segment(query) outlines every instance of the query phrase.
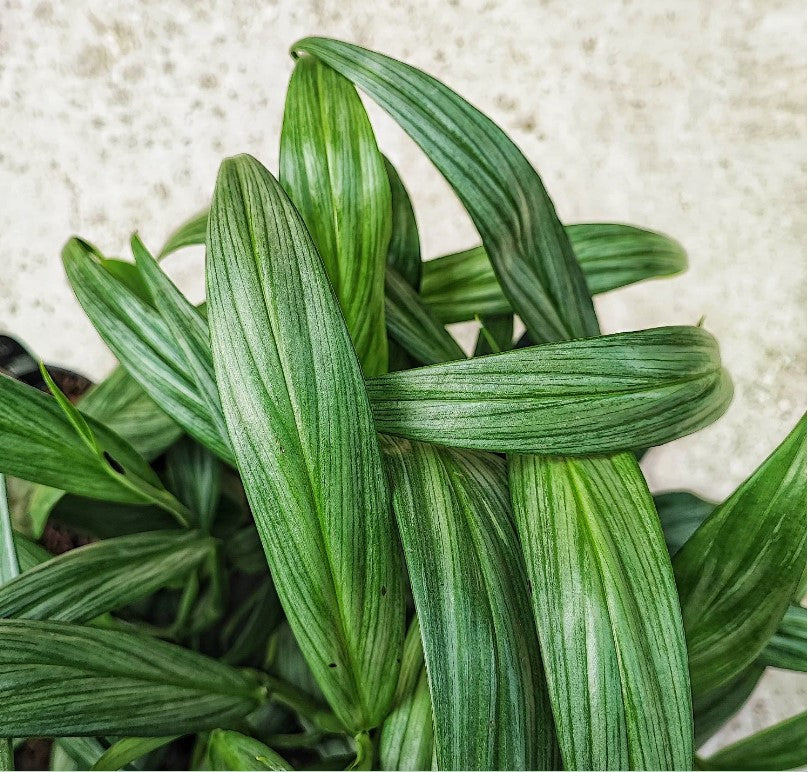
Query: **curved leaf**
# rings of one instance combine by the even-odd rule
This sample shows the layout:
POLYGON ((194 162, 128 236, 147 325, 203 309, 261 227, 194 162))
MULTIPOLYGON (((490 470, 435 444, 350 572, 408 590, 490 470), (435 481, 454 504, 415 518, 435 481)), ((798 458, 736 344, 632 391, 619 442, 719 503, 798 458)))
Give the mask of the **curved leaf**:
POLYGON ((171 234, 160 252, 161 259, 178 250, 184 247, 193 245, 204 244, 207 230, 208 210, 207 208, 185 222, 175 231, 171 234))
POLYGON ((688 491, 672 491, 654 495, 654 502, 660 519, 669 553, 672 557, 677 553, 690 537, 715 508, 717 504, 705 500, 688 491))
MULTIPOLYGON (((663 234, 629 225, 603 223, 566 225, 565 229, 591 294, 598 294, 649 279, 673 276, 687 269, 687 256, 680 244, 663 234)), ((471 320, 477 315, 483 316, 512 313, 513 309, 498 283, 486 250, 481 246, 444 256, 424 263, 421 293, 424 301, 441 322, 450 323, 471 320)))
POLYGON ((509 505, 505 463, 498 457, 381 437, 392 487, 393 500, 422 634, 434 714, 436 755, 440 769, 551 769, 556 758, 552 722, 544 688, 538 642, 533 626, 524 624, 530 617, 527 580, 509 505))
POLYGON ((91 766, 91 772, 96 772, 102 770, 118 770, 128 768, 128 765, 152 751, 162 747, 175 740, 178 736, 161 737, 128 737, 117 741, 104 751, 91 766))
POLYGON ((338 73, 314 59, 308 58, 297 61, 288 89, 281 135, 280 160, 280 181, 308 227, 336 294, 360 362, 366 375, 373 375, 387 371, 387 343, 384 319, 384 274, 391 229, 391 194, 386 169, 363 105, 353 85, 338 73))
POLYGON ((422 269, 420 239, 414 212, 409 195, 392 163, 384 156, 384 162, 391 190, 392 220, 391 236, 387 254, 387 264, 394 269, 416 292, 420 285, 422 269))
POLYGON ((231 730, 216 729, 210 735, 208 747, 208 752, 213 770, 291 770, 292 768, 282 757, 270 748, 256 739, 231 730))
POLYGON ((186 575, 203 559, 211 554, 214 542, 193 532, 160 531, 103 540, 68 552, 40 564, 0 587, 0 618, 48 619, 56 621, 87 622, 104 613, 119 608, 154 592, 176 578, 186 575))
POLYGON ((378 445, 359 364, 323 266, 299 215, 277 182, 257 161, 245 155, 225 161, 220 170, 209 224, 207 269, 209 313, 216 373, 233 448, 281 602, 300 646, 333 710, 348 728, 356 731, 376 726, 385 716, 395 689, 403 632, 403 594, 402 577, 378 445))
POLYGON ((722 504, 718 506, 675 556, 674 565, 688 645, 693 695, 709 691, 732 679, 756 658, 779 625, 801 579, 805 564, 806 518, 806 424, 804 416, 788 436, 760 467, 722 504))
POLYGON ((367 380, 367 387, 378 431, 431 443, 504 452, 585 455, 661 444, 694 431, 714 421, 728 406, 732 392, 728 377, 721 367, 716 341, 702 328, 671 327, 533 347, 510 352, 388 374, 367 380))
POLYGON ((806 672, 806 609, 802 606, 792 603, 786 611, 775 632, 757 658, 757 662, 763 665, 801 672, 806 672))
POLYGON ((519 531, 526 552, 534 606, 558 735, 568 769, 689 769, 692 755, 692 729, 686 651, 671 570, 653 503, 633 455, 628 453, 609 459, 545 459, 510 456, 512 497, 519 531))
POLYGON ((4 619, 0 621, 0 691, 3 695, 0 737, 57 736, 95 736, 101 734, 161 736, 168 725, 179 734, 231 725, 256 708, 266 692, 252 677, 192 651, 144 635, 111 631, 60 622, 4 619))

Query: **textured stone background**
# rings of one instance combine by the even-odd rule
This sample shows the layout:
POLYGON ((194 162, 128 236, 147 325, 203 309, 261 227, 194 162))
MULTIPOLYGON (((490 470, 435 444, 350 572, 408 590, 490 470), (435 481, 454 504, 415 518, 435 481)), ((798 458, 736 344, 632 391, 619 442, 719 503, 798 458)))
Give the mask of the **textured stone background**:
MULTIPOLYGON (((247 150, 275 169, 285 87, 292 65, 286 49, 301 35, 327 34, 376 48, 436 74, 502 125, 539 169, 564 221, 617 220, 653 227, 676 236, 689 250, 692 268, 681 278, 637 286, 597 300, 605 331, 696 321, 704 314, 736 383, 735 403, 717 425, 651 453, 645 467, 653 488, 688 487, 718 499, 728 494, 769 452, 805 408, 805 7, 800 0, 603 1, 464 0, 370 3, 357 0, 271 0, 267 2, 37 2, 4 0, 0 22, 0 328, 22 337, 44 358, 100 378, 114 362, 81 313, 64 279, 58 252, 68 235, 79 232, 109 254, 125 254, 128 237, 135 228, 154 249, 178 223, 207 204, 221 157, 247 150)), ((427 258, 474 244, 476 234, 446 185, 412 143, 384 116, 370 107, 383 148, 397 165, 414 198, 427 258)), ((720 741, 798 711, 806 704, 803 676, 771 674, 720 741)), ((201 255, 191 250, 170 260, 169 270, 195 298, 202 292, 201 255)))

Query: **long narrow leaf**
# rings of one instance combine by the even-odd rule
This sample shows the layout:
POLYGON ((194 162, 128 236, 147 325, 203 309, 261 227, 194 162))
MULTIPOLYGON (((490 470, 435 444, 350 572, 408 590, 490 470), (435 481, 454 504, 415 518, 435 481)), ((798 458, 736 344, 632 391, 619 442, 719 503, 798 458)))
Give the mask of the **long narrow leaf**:
POLYGON ((282 757, 273 750, 259 741, 235 731, 217 729, 211 733, 208 747, 208 751, 213 770, 291 770, 292 768, 282 757))
POLYGON ((197 533, 162 531, 103 540, 68 552, 39 565, 0 587, 0 617, 79 622, 85 622, 150 594, 174 579, 188 574, 200 561, 211 553, 213 542, 197 533))
POLYGON ((0 374, 0 472, 88 497, 125 503, 157 503, 182 520, 186 511, 164 488, 144 459, 127 442, 87 415, 86 421, 101 452, 94 451, 76 432, 73 425, 56 401, 33 388, 0 374))
POLYGON ((395 168, 388 159, 383 158, 391 190, 392 218, 391 236, 387 256, 387 262, 416 292, 420 286, 422 266, 419 234, 411 200, 395 168))
POLYGON ((654 495, 654 501, 661 523, 670 555, 674 556, 715 508, 716 503, 705 500, 688 491, 671 491, 654 495))
POLYGON ((287 93, 281 137, 280 160, 280 181, 307 225, 335 291, 365 375, 374 375, 387 371, 387 343, 384 319, 384 275, 391 228, 391 194, 385 166, 364 108, 354 86, 345 78, 315 59, 307 58, 297 62, 287 93))
POLYGON ((706 759, 699 759, 699 768, 706 770, 726 770, 734 772, 749 770, 787 770, 804 767, 806 763, 806 711, 778 723, 722 749, 706 759))
POLYGON ((99 756, 91 766, 91 772, 96 772, 102 770, 118 770, 128 768, 129 764, 144 756, 152 751, 162 747, 177 738, 177 736, 168 736, 166 737, 129 737, 121 739, 114 743, 99 756))
POLYGON ((0 737, 55 736, 92 736, 103 734, 162 736, 169 725, 177 734, 233 724, 259 705, 265 689, 249 676, 200 654, 142 635, 103 630, 66 623, 25 620, 0 620, 0 692, 4 696, 0 708, 0 737))
POLYGON ((674 565, 687 638, 693 693, 698 694, 712 690, 736 676, 757 657, 780 623, 801 579, 805 564, 806 519, 806 424, 804 416, 788 436, 760 467, 705 521, 676 555, 674 565))
POLYGON ((763 665, 801 672, 806 672, 806 608, 793 603, 787 610, 774 633, 756 660, 763 665))
MULTIPOLYGON (((687 268, 687 256, 681 245, 663 234, 629 225, 602 223, 566 225, 565 229, 591 294, 598 294, 648 279, 674 276, 687 268)), ((512 313, 513 308, 500 287, 486 251, 482 246, 451 254, 424 263, 421 291, 425 302, 441 322, 448 323, 471 320, 476 315, 492 315, 512 313)))
POLYGON ((280 186, 256 160, 243 156, 222 163, 209 224, 207 273, 209 312, 216 374, 235 455, 282 605, 308 662, 336 715, 353 731, 375 727, 386 715, 396 684, 403 633, 403 595, 402 578, 380 453, 360 368, 324 268, 301 219, 280 186))
POLYGON ((11 581, 20 573, 20 569, 12 526, 7 495, 5 476, 0 473, 0 587, 11 581))
POLYGON ((530 618, 527 579, 509 504, 505 463, 493 455, 446 449, 382 437, 391 480, 394 505, 421 628, 433 707, 437 758, 440 769, 552 769, 555 754, 552 721, 543 683, 538 642, 534 629, 524 621, 530 618))
POLYGON ((504 452, 581 455, 608 452, 664 443, 709 424, 725 411, 732 396, 731 383, 721 367, 716 341, 701 328, 671 327, 533 347, 500 354, 393 373, 368 380, 367 386, 378 431, 427 442, 504 452))
POLYGON ((176 251, 184 247, 193 245, 204 244, 207 230, 208 210, 205 209, 185 222, 175 231, 171 234, 160 252, 160 258, 163 258, 176 251))
POLYGON ((632 454, 624 454, 613 459, 561 460, 511 457, 510 463, 520 474, 510 476, 515 512, 526 551, 531 557, 528 567, 553 708, 566 765, 574 769, 689 769, 692 738, 685 649, 674 586, 661 532, 652 501, 632 454))
POLYGON ((540 179, 520 150, 486 117, 437 80, 405 64, 354 45, 321 38, 307 38, 293 45, 293 51, 312 54, 354 82, 397 120, 443 174, 464 205, 481 236, 501 286, 537 343, 595 335, 599 332, 591 299, 569 242, 540 179))

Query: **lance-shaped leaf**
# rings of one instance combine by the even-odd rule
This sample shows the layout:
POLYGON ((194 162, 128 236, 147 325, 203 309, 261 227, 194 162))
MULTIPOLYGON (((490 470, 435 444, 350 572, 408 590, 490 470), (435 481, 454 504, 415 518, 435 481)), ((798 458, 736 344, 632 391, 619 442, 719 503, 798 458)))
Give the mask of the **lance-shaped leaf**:
POLYGON ((688 491, 672 491, 658 494, 654 496, 654 502, 660 519, 669 553, 673 557, 702 523, 717 506, 714 502, 707 501, 688 491))
POLYGON ((676 595, 661 529, 650 496, 633 455, 627 453, 610 459, 541 459, 511 455, 509 463, 518 473, 510 476, 515 515, 528 560, 528 572, 557 729, 566 767, 574 769, 687 769, 691 763, 692 743, 687 657, 676 595))
POLYGON ((182 647, 168 644, 145 635, 106 630, 59 622, 0 619, 0 692, 3 696, 0 737, 52 736, 95 736, 101 734, 163 736, 167 726, 180 735, 209 728, 231 726, 258 706, 266 691, 253 677, 182 647))
POLYGON ((161 531, 104 540, 70 551, 41 564, 0 587, 0 617, 80 622, 86 622, 106 612, 114 610, 152 593, 177 578, 186 575, 202 560, 211 554, 215 542, 197 533, 161 531))
POLYGON ((379 753, 382 770, 423 770, 431 768, 434 750, 433 717, 419 623, 416 615, 411 623, 405 641, 399 680, 393 703, 393 708, 382 726, 379 738, 379 753))
POLYGON ((804 767, 806 763, 806 712, 796 715, 723 748, 706 759, 698 759, 698 768, 704 770, 727 770, 732 772, 762 770, 787 770, 804 767))
POLYGON ((7 495, 5 476, 0 473, 0 588, 20 574, 20 568, 12 525, 7 495))
POLYGON ((192 436, 227 461, 229 448, 223 437, 216 416, 212 414, 206 397, 197 385, 194 374, 172 329, 163 319, 159 312, 110 275, 100 264, 98 250, 75 237, 66 244, 62 256, 67 276, 82 307, 101 336, 122 364, 155 402, 192 436))
POLYGON ((675 556, 674 565, 688 645, 690 668, 694 695, 709 691, 733 678, 756 658, 779 625, 801 579, 805 564, 806 516, 806 423, 803 417, 788 436, 760 467, 723 504, 719 505, 675 556))
POLYGON ((127 737, 115 742, 96 759, 90 768, 92 772, 103 770, 114 770, 127 769, 131 763, 151 752, 173 741, 178 736, 167 736, 165 737, 127 737))
POLYGON ((218 729, 210 734, 208 752, 213 770, 291 770, 292 768, 280 755, 260 741, 235 731, 218 729))
POLYGON ((513 314, 498 315, 480 318, 480 329, 474 351, 474 357, 509 351, 514 347, 514 319, 513 314))
POLYGON ((217 379, 236 459, 281 602, 300 646, 332 709, 348 728, 356 731, 376 726, 385 716, 395 689, 403 637, 403 591, 401 570, 379 449, 359 363, 322 263, 301 218, 279 184, 257 161, 245 155, 224 162, 219 172, 209 224, 207 277, 210 326, 217 379))
POLYGON ((787 610, 776 630, 756 660, 763 665, 802 672, 806 672, 806 609, 802 606, 793 603, 787 610))
MULTIPOLYGON (((603 223, 566 225, 565 229, 591 294, 598 294, 645 280, 676 275, 687 268, 687 256, 680 244, 665 235, 628 225, 603 223)), ((478 247, 443 256, 423 264, 422 297, 438 319, 445 323, 467 321, 477 316, 513 313, 513 309, 496 278, 487 253, 483 247, 478 247)))
POLYGON ((392 227, 386 262, 416 291, 420 288, 422 269, 420 239, 412 203, 408 194, 393 164, 385 156, 384 161, 391 190, 392 218, 392 227))
POLYGON ((391 195, 387 173, 365 110, 353 85, 335 71, 311 57, 297 61, 288 89, 281 136, 280 159, 280 180, 308 227, 335 291, 365 375, 373 375, 387 371, 387 343, 384 319, 384 275, 391 228, 391 195))
POLYGON ((206 209, 189 219, 170 235, 160 252, 161 259, 178 250, 184 247, 189 246, 204 244, 207 230, 208 210, 206 209))
POLYGON ((523 154, 499 128, 445 85, 413 67, 354 45, 321 38, 307 38, 294 45, 293 51, 312 54, 344 75, 372 97, 418 143, 455 190, 479 232, 501 286, 537 343, 595 335, 599 332, 591 299, 569 242, 540 179, 523 154))
POLYGON ((156 503, 183 521, 186 515, 185 508, 164 489, 159 479, 142 457, 126 442, 102 424, 88 416, 84 417, 65 400, 61 402, 0 373, 0 472, 88 497, 124 503, 156 503))
POLYGON ((464 352, 441 323, 434 319, 415 291, 405 279, 397 273, 393 267, 388 267, 385 279, 385 303, 387 328, 391 337, 419 362, 430 364, 462 359, 466 358, 464 352))
POLYGON ((532 347, 511 352, 386 374, 369 380, 367 386, 378 431, 437 444, 505 452, 585 455, 664 443, 707 425, 724 412, 732 396, 731 383, 720 362, 716 340, 701 327, 670 327, 532 347))
POLYGON ((555 754, 552 722, 543 681, 538 642, 530 617, 527 579, 510 508, 505 463, 495 456, 382 437, 398 524, 421 629, 434 713, 436 753, 440 769, 551 769, 555 754))
POLYGON ((184 502, 197 519, 202 530, 209 534, 219 501, 221 489, 221 466, 216 458, 208 449, 187 437, 185 437, 171 447, 166 455, 166 473, 167 483, 180 500, 184 502))

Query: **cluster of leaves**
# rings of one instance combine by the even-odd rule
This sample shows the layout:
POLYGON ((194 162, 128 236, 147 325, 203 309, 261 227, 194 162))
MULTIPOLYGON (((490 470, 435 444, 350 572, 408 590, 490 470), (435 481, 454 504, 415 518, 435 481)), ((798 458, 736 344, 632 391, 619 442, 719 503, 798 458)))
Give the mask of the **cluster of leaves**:
POLYGON ((0 472, 26 481, 24 517, 14 527, 0 495, 0 732, 0 768, 10 769, 13 748, 32 736, 53 738, 52 769, 112 769, 184 764, 193 769, 381 768, 388 769, 779 769, 806 763, 804 714, 705 759, 693 754, 745 701, 767 665, 805 671, 805 608, 805 419, 727 501, 716 506, 683 491, 651 496, 637 462, 640 451, 691 433, 719 418, 732 396, 714 338, 701 327, 678 326, 601 336, 591 295, 684 269, 684 252, 666 236, 626 225, 562 225, 536 171, 498 127, 441 83, 405 64, 345 43, 312 37, 297 44, 281 139, 279 182, 251 156, 228 159, 221 166, 210 209, 175 232, 159 258, 190 244, 206 244, 207 304, 192 306, 136 235, 132 240, 133 263, 109 258, 76 237, 63 248, 66 275, 86 313, 121 365, 74 406, 42 369, 51 396, 9 376, 0 376, 0 472), (356 86, 390 113, 446 177, 480 233, 483 246, 422 264, 413 207, 395 170, 381 154, 356 86), (47 523, 58 523, 91 542, 54 558, 36 543, 47 523), (475 318, 481 323, 474 357, 467 358, 444 325, 475 318), (516 319, 527 331, 515 342, 516 319))

